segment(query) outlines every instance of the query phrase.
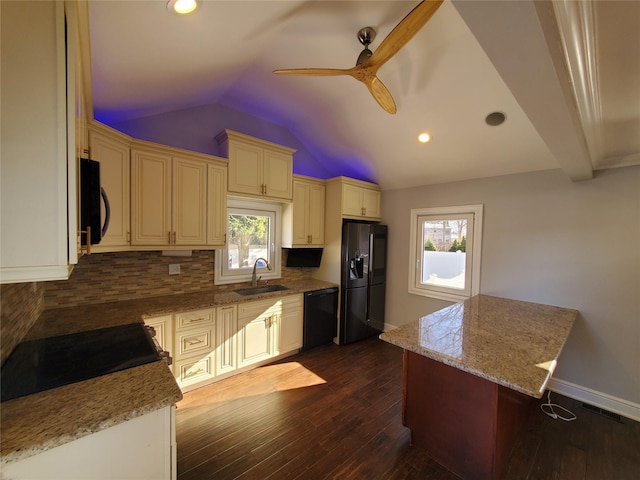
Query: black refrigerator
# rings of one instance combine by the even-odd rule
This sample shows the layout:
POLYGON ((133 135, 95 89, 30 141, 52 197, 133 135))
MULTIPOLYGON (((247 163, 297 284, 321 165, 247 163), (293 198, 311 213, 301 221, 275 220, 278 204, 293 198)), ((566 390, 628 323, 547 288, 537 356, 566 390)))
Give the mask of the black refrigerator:
POLYGON ((341 294, 338 344, 345 344, 364 339, 382 332, 384 327, 387 235, 387 225, 349 221, 344 221, 342 232, 341 281, 341 294))

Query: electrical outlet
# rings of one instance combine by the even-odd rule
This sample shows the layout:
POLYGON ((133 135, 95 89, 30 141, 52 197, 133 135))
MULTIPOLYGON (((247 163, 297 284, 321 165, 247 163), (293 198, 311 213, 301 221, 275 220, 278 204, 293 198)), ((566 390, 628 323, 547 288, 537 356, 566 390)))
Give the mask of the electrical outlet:
POLYGON ((181 269, 180 264, 169 264, 169 275, 176 275, 181 273, 181 269))

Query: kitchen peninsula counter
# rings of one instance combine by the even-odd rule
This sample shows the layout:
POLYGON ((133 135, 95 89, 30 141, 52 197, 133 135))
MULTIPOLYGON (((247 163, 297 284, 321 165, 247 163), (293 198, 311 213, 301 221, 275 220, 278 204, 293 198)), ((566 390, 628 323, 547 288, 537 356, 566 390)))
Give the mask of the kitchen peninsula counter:
POLYGON ((578 314, 576 310, 484 295, 478 295, 466 301, 455 304, 385 333, 379 337, 383 340, 425 357, 435 360, 537 398, 541 397, 552 374, 561 351, 578 314))
POLYGON ((402 414, 403 424, 411 430, 412 444, 423 448, 437 461, 462 478, 497 479, 520 429, 532 411, 532 401, 541 397, 554 370, 559 356, 578 314, 576 310, 484 295, 477 295, 463 302, 455 304, 380 335, 381 339, 404 349, 403 364, 403 395, 402 414))
MULTIPOLYGON (((163 361, 156 361, 148 364, 3 402, 0 409, 2 437, 0 448, 0 463, 9 463, 26 458, 176 403, 182 398, 182 394, 172 374, 163 361)), ((335 286, 327 282, 312 280, 304 280, 287 285, 287 290, 255 295, 243 296, 232 290, 216 290, 163 296, 127 301, 45 310, 23 340, 33 340, 144 321, 145 318, 182 311, 202 309, 272 297, 290 295, 335 286)))

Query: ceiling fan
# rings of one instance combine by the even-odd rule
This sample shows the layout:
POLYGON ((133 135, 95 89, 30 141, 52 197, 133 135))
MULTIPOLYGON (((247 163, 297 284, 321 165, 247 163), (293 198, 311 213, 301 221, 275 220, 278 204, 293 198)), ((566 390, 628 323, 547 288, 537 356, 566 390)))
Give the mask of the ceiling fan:
POLYGON ((365 27, 358 32, 358 38, 365 47, 359 56, 355 66, 347 69, 311 68, 281 69, 273 70, 274 74, 320 76, 329 76, 348 75, 365 84, 374 98, 383 109, 391 114, 396 114, 396 105, 389 91, 376 75, 379 68, 397 53, 427 22, 443 2, 443 0, 424 0, 413 9, 391 32, 382 42, 375 52, 371 52, 368 47, 375 37, 375 30, 370 27, 365 27))

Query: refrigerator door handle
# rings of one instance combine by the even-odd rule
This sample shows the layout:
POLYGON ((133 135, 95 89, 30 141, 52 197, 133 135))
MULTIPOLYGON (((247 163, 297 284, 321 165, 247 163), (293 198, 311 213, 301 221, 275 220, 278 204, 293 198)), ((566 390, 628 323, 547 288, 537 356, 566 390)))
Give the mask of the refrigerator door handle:
POLYGON ((370 232, 369 237, 369 251, 368 274, 369 278, 368 282, 369 284, 372 282, 373 278, 373 271, 375 267, 374 262, 374 234, 370 232))

